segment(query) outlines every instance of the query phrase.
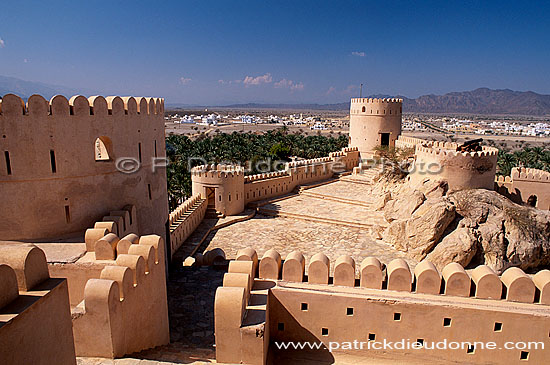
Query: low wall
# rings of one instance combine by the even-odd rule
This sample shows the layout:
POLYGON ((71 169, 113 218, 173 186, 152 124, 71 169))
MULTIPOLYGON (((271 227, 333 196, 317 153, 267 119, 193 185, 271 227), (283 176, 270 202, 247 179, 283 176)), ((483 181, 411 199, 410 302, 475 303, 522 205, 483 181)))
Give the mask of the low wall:
POLYGON ((0 363, 8 365, 25 364, 43 364, 47 365, 70 364, 76 364, 75 353, 68 296, 67 281, 63 279, 49 278, 45 255, 39 248, 30 244, 0 244, 0 363))
POLYGON ((264 174, 250 176, 249 182, 245 182, 244 188, 245 194, 245 203, 253 202, 283 195, 290 193, 299 185, 306 184, 328 179, 332 177, 334 173, 333 165, 334 161, 328 157, 323 159, 307 160, 287 164, 287 171, 284 175, 279 173, 272 174, 264 174))
MULTIPOLYGON (((486 265, 467 272, 459 264, 451 263, 440 272, 428 261, 420 262, 412 273, 404 259, 396 259, 385 265, 375 258, 367 258, 361 263, 359 279, 355 278, 355 263, 350 256, 342 256, 333 263, 323 254, 313 255, 308 267, 308 277, 304 277, 305 259, 300 252, 292 252, 283 263, 280 254, 270 249, 258 263, 258 282, 269 280, 274 283, 268 290, 266 327, 264 337, 269 336, 271 346, 276 341, 304 341, 341 344, 363 343, 363 348, 352 347, 334 348, 332 353, 325 349, 311 355, 334 361, 344 354, 377 359, 445 363, 497 364, 502 363, 518 364, 527 359, 532 363, 545 363, 547 354, 540 344, 547 345, 550 322, 550 271, 544 270, 533 276, 526 275, 520 268, 510 268, 499 277, 486 265), (538 342, 538 349, 490 350, 482 346, 489 341, 494 342, 497 349, 507 342, 538 342), (403 340, 410 343, 423 342, 419 349, 408 347, 396 348, 392 351, 370 346, 385 341, 397 342, 403 340), (466 343, 462 349, 433 349, 433 344, 440 341, 466 343), (335 267, 333 277, 329 277, 329 267, 332 263, 335 267)), ((216 306, 225 306, 238 313, 243 303, 216 296, 216 306)), ((216 342, 229 341, 222 332, 216 332, 216 342)), ((240 362, 233 358, 217 358, 218 362, 240 362)), ((253 350, 259 353, 265 348, 258 343, 253 350)), ((254 260, 254 254, 248 254, 249 260, 254 260)), ((255 359, 263 358, 258 354, 255 359)))
MULTIPOLYGON (((56 278, 63 278, 67 279, 68 284, 70 304, 73 307, 79 304, 84 298, 84 289, 88 280, 94 278, 99 278, 104 267, 108 263, 103 260, 112 260, 116 257, 117 251, 124 254, 129 244, 137 242, 139 229, 136 219, 135 206, 128 205, 119 210, 110 212, 85 232, 85 239, 86 253, 76 261, 63 263, 57 262, 48 264, 50 276, 56 278), (95 248, 96 242, 110 233, 117 237, 121 237, 120 246, 116 247, 112 250, 104 250, 96 257, 95 248)), ((118 245, 119 241, 115 243, 118 245)))
POLYGON ((545 171, 528 168, 520 168, 514 167, 511 172, 511 176, 498 176, 495 180, 495 189, 500 193, 506 196, 518 204, 532 204, 535 198, 534 207, 545 210, 550 210, 550 173, 545 171))
MULTIPOLYGON (((123 250, 127 253, 117 253, 116 258, 104 266, 98 279, 91 279, 87 281, 84 291, 84 299, 73 311, 73 326, 76 352, 77 356, 88 356, 112 358, 169 343, 168 313, 164 263, 164 242, 160 236, 152 235, 141 237, 123 250)), ((97 253, 103 250, 116 250, 119 242, 112 233, 96 242, 95 249, 97 253)))
POLYGON ((169 216, 170 234, 171 258, 185 241, 194 231, 203 220, 207 209, 207 200, 201 198, 201 194, 195 194, 175 209, 169 216))
POLYGON ((427 142, 428 141, 419 138, 411 137, 400 135, 396 141, 395 143, 395 147, 404 149, 409 148, 415 148, 417 144, 418 145, 426 144, 427 142))

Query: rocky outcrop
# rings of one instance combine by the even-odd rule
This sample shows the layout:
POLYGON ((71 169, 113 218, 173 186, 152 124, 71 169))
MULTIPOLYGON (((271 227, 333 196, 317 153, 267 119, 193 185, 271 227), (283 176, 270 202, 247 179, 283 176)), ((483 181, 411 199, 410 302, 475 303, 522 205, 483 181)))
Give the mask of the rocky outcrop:
POLYGON ((390 223, 382 235, 383 240, 397 249, 403 251, 416 260, 428 259, 440 269, 450 262, 457 262, 464 266, 486 264, 499 273, 512 265, 527 270, 550 264, 550 212, 516 204, 496 192, 482 189, 464 190, 448 194, 446 182, 425 180, 420 185, 412 186, 407 182, 384 188, 392 191, 392 199, 388 201, 383 208, 385 219, 390 223))

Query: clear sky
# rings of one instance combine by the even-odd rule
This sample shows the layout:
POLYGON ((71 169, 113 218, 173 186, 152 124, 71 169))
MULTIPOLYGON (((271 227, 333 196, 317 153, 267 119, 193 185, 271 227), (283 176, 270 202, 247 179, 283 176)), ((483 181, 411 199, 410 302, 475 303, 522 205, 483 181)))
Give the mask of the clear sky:
POLYGON ((469 90, 481 87, 527 90, 550 94, 550 2, 526 1, 308 1, 304 0, 200 1, 19 1, 1 0, 0 5, 0 75, 82 89, 95 90, 104 94, 144 95, 165 97, 168 103, 204 104, 209 105, 248 102, 313 102, 324 103, 341 102, 358 95, 358 84, 365 83, 365 94, 384 94, 416 97, 422 94, 469 90))

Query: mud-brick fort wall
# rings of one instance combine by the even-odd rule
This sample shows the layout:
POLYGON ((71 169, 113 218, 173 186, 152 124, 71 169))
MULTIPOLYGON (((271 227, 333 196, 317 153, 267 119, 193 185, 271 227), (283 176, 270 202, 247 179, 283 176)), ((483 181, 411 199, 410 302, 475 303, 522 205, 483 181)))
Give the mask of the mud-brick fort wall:
POLYGON ((430 146, 424 146, 417 143, 415 154, 415 161, 410 174, 412 183, 423 181, 422 180, 428 178, 441 178, 448 182, 450 190, 454 191, 458 190, 483 188, 493 190, 498 156, 498 149, 484 146, 482 151, 476 152, 456 152, 457 144, 448 142, 430 142, 430 146))
POLYGON ((514 167, 511 172, 511 176, 499 176, 495 181, 495 186, 498 192, 508 197, 513 201, 517 203, 528 203, 530 197, 536 198, 535 207, 541 209, 550 210, 550 173, 546 171, 528 168, 514 167))
POLYGON ((300 251, 293 251, 284 257, 273 249, 266 251, 261 259, 251 247, 238 251, 236 261, 231 261, 222 286, 217 289, 215 303, 216 356, 219 363, 265 363, 267 349, 275 342, 310 342, 341 345, 330 352, 322 347, 316 355, 339 364, 339 357, 346 353, 376 359, 390 359, 398 362, 493 364, 545 363, 549 343, 550 313, 550 271, 544 269, 532 277, 516 267, 507 269, 500 277, 488 266, 482 265, 468 272, 458 263, 450 263, 440 272, 430 261, 422 261, 411 271, 406 261, 400 258, 384 264, 374 257, 368 257, 356 265, 352 257, 344 254, 332 263, 322 252, 312 256, 306 269, 305 257, 300 251), (402 341, 421 344, 420 348, 415 349, 405 345, 391 349, 380 347, 385 340, 394 343, 402 341), (266 307, 255 306, 258 297, 267 290, 266 307), (364 347, 345 348, 343 342, 363 342, 364 347), (449 347, 433 347, 439 341, 457 344, 449 347), (518 343, 518 347, 505 350, 506 343, 518 343), (490 341, 497 345, 492 349, 482 347, 490 341), (250 312, 255 312, 254 320, 250 320, 250 312), (256 314, 264 314, 261 322, 256 314), (329 276, 332 265, 334 274, 329 276), (258 279, 252 281, 258 271, 258 279), (261 338, 253 334, 263 333, 261 338))
POLYGON ((329 179, 336 173, 340 173, 352 170, 359 162, 359 152, 357 148, 347 146, 340 151, 331 153, 328 157, 297 161, 286 163, 285 170, 276 172, 244 176, 244 170, 241 166, 225 165, 206 165, 194 167, 191 172, 193 195, 199 194, 203 199, 207 199, 209 207, 214 207, 217 211, 226 215, 234 215, 243 211, 246 204, 252 202, 284 195, 293 191, 297 186, 329 179))
POLYGON ((350 146, 358 148, 363 159, 373 154, 376 147, 387 143, 391 147, 395 146, 395 141, 401 133, 402 105, 402 99, 393 99, 352 98, 350 106, 350 146))
POLYGON ((0 102, 0 194, 2 202, 0 213, 0 231, 2 239, 13 240, 33 240, 81 234, 107 211, 116 210, 123 206, 132 205, 136 206, 137 218, 141 233, 154 233, 165 237, 165 224, 168 218, 166 173, 164 168, 153 170, 154 158, 165 157, 164 126, 163 120, 164 104, 163 99, 124 97, 92 97, 74 96, 69 100, 62 96, 55 96, 49 102, 38 95, 31 96, 26 104, 17 96, 8 93, 0 102), (130 157, 142 165, 135 173, 124 173, 117 169, 116 161, 130 157))
POLYGON ((207 199, 208 205, 215 206, 216 211, 220 212, 226 215, 234 215, 243 211, 245 202, 244 195, 244 170, 241 166, 225 165, 204 165, 193 168, 191 172, 193 194, 200 194, 203 198, 207 199))

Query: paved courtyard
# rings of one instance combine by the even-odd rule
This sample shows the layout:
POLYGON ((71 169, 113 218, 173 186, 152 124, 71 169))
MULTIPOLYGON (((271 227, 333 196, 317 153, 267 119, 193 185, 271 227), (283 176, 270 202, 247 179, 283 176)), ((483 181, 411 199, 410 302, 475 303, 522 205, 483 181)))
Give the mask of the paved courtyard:
MULTIPOLYGON (((212 232, 207 240, 208 244, 205 251, 217 248, 223 249, 228 259, 235 259, 238 250, 247 247, 255 248, 260 258, 268 250, 272 248, 277 250, 281 255, 283 259, 291 252, 295 250, 301 251, 306 259, 306 272, 310 257, 319 252, 325 253, 333 264, 338 257, 345 254, 352 256, 356 263, 357 274, 362 260, 369 256, 375 256, 382 262, 386 264, 395 258, 401 257, 406 259, 412 268, 417 263, 405 257, 405 253, 395 250, 390 246, 371 238, 369 233, 366 229, 313 222, 298 219, 258 215, 252 219, 212 232)), ((333 265, 330 267, 332 275, 333 265)))

